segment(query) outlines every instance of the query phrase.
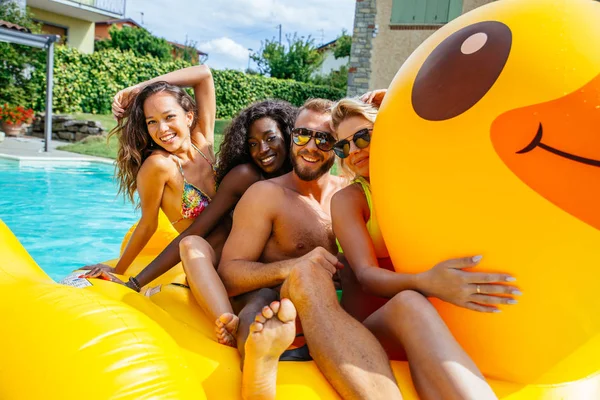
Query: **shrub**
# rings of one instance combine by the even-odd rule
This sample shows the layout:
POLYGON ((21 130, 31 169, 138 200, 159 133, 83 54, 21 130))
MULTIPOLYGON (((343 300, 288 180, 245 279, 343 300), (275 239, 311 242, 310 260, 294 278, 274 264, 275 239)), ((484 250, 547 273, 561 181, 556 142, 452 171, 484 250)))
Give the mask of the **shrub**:
POLYGON ((124 51, 131 50, 135 55, 139 56, 150 55, 158 58, 163 61, 168 61, 172 59, 171 51, 172 47, 165 39, 154 36, 148 31, 142 28, 133 28, 128 26, 118 27, 114 25, 109 28, 110 39, 97 41, 94 48, 98 51, 108 49, 118 49, 124 51))
MULTIPOLYGON (((83 112, 99 114, 110 113, 113 96, 121 89, 169 72, 190 66, 185 60, 162 61, 150 56, 136 56, 130 51, 123 52, 111 49, 89 54, 81 54, 77 50, 63 46, 57 46, 55 54, 54 81, 54 97, 53 106, 56 112, 62 113, 83 112)), ((217 100, 217 118, 230 118, 253 101, 269 98, 279 98, 299 106, 309 97, 320 97, 335 100, 344 96, 345 92, 335 88, 245 74, 239 71, 229 70, 213 70, 217 100)), ((44 110, 45 76, 45 69, 38 69, 33 72, 34 89, 30 95, 34 98, 34 110, 44 110)))
MULTIPOLYGON (((26 46, 0 42, 0 103, 18 104, 29 107, 35 105, 35 99, 31 97, 31 92, 35 90, 35 82, 32 82, 31 75, 31 70, 39 70, 45 73, 45 64, 46 52, 41 49, 33 48, 26 46)), ((31 18, 29 12, 24 12, 13 2, 4 2, 0 7, 0 20, 11 22, 29 29, 33 33, 38 33, 40 28, 31 18)))

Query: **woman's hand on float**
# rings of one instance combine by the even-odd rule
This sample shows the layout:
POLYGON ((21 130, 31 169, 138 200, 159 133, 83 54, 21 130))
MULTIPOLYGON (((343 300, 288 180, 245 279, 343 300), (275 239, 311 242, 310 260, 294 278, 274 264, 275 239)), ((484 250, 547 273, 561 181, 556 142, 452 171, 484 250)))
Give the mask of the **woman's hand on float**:
POLYGON ((88 270, 92 271, 96 270, 100 270, 111 273, 115 273, 115 268, 105 264, 99 263, 100 264, 88 265, 77 269, 80 270, 88 270))
POLYGON ((420 292, 429 297, 436 297, 449 303, 476 311, 485 312, 499 312, 497 304, 516 304, 517 302, 512 296, 522 295, 518 288, 505 283, 514 282, 515 278, 507 274, 463 271, 463 269, 475 267, 481 260, 482 256, 476 256, 447 260, 438 264, 431 269, 418 275, 418 285, 420 292))
POLYGON ((119 284, 123 285, 135 291, 139 291, 139 289, 133 286, 130 281, 126 282, 123 281, 118 278, 110 273, 102 270, 98 268, 99 269, 94 269, 89 272, 85 275, 85 278, 90 279, 100 279, 110 281, 119 284))
POLYGON ((376 107, 379 108, 384 98, 387 91, 387 89, 381 89, 372 91, 366 93, 360 97, 360 100, 368 104, 371 104, 376 107))

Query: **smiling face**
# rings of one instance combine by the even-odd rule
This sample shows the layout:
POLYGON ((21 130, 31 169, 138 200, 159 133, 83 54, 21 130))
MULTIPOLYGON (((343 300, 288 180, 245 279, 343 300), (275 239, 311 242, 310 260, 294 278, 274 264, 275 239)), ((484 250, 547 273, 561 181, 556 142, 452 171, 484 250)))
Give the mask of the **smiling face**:
POLYGON ((169 93, 165 92, 159 92, 149 97, 144 103, 143 108, 148 132, 153 141, 168 152, 175 152, 180 149, 183 143, 190 140, 190 126, 193 120, 193 114, 190 112, 186 113, 184 109, 180 106, 175 97, 169 93))
POLYGON ((266 175, 275 173, 282 168, 288 156, 284 138, 276 121, 268 117, 264 117, 253 122, 250 128, 248 138, 248 144, 251 156, 256 165, 260 167, 266 175))
MULTIPOLYGON (((333 151, 323 151, 317 147, 314 137, 307 144, 303 146, 299 146, 292 142, 291 149, 291 160, 295 172, 301 180, 308 181, 315 180, 322 176, 330 170, 335 160, 335 156, 333 151)), ((332 133, 330 113, 320 113, 306 109, 298 115, 294 128, 304 128, 321 132, 332 133)))
POLYGON ((338 139, 346 139, 349 143, 349 156, 343 160, 345 165, 356 175, 369 179, 369 172, 370 146, 360 149, 355 143, 353 138, 356 133, 365 129, 372 129, 374 124, 361 116, 352 116, 343 120, 338 126, 336 131, 338 139))

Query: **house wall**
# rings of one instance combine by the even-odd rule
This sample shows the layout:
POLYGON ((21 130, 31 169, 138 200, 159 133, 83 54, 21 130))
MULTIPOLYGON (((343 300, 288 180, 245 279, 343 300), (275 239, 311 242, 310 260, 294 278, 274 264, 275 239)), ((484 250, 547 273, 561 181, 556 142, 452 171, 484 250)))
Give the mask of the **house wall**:
POLYGON ((119 22, 110 24, 104 23, 99 23, 95 25, 95 40, 109 39, 110 37, 109 30, 113 25, 122 28, 123 26, 127 26, 131 28, 138 28, 138 27, 128 22, 119 22))
POLYGON ((95 26, 95 39, 98 40, 109 39, 110 37, 109 30, 112 25, 104 24, 98 24, 96 25, 95 26))
MULTIPOLYGON (((390 25, 393 0, 377 0, 377 12, 375 18, 375 23, 378 28, 378 33, 372 40, 371 65, 371 73, 369 79, 369 89, 375 89, 388 87, 400 67, 418 46, 439 28, 438 26, 424 26, 390 25)), ((463 13, 493 1, 494 0, 463 0, 463 13)))
POLYGON ((95 24, 92 22, 73 18, 32 7, 30 9, 34 18, 38 20, 68 27, 68 45, 78 50, 83 53, 92 53, 94 50, 94 40, 95 24))
POLYGON ((344 57, 337 59, 335 58, 333 50, 329 49, 324 52, 324 60, 320 68, 316 71, 314 75, 322 75, 320 76, 327 75, 333 71, 337 71, 343 66, 347 66, 349 61, 349 57, 344 57))

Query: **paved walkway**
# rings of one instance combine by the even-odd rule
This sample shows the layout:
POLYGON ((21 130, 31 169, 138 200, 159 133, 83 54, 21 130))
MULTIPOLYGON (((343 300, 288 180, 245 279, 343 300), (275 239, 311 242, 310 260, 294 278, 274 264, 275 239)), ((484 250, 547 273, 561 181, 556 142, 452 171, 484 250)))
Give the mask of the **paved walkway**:
POLYGON ((65 151, 57 150, 56 147, 70 143, 61 141, 53 140, 50 143, 50 148, 48 152, 44 152, 44 140, 42 139, 28 136, 24 137, 11 137, 7 136, 0 144, 0 158, 5 158, 23 161, 44 161, 77 162, 96 162, 113 164, 114 160, 100 157, 90 156, 65 151))

